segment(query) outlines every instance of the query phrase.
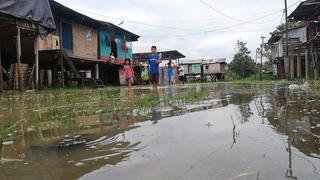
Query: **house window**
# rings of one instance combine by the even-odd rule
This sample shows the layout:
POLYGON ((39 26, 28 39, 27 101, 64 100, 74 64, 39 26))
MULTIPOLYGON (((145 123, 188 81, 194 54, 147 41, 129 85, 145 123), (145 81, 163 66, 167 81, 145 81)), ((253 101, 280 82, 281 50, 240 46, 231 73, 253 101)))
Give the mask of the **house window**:
POLYGON ((91 40, 92 36, 92 30, 90 29, 86 29, 85 32, 85 36, 86 40, 91 40))
POLYGON ((206 70, 210 69, 209 68, 209 65, 206 65, 206 70))

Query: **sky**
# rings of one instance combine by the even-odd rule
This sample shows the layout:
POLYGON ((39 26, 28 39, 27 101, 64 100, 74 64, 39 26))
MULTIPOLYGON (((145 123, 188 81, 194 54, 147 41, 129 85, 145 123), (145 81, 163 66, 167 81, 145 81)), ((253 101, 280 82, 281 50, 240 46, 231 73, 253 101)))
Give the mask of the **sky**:
MULTIPOLYGON (((284 19, 283 11, 284 7, 284 0, 180 0, 55 0, 66 6, 93 18, 113 23, 134 33, 141 36, 138 42, 133 43, 133 49, 134 53, 141 52, 149 52, 152 45, 156 45, 159 50, 177 50, 186 56, 186 60, 199 59, 207 59, 226 58, 229 63, 231 61, 235 53, 235 48, 237 40, 241 40, 247 42, 247 46, 252 51, 251 55, 255 60, 256 56, 256 49, 261 45, 261 36, 265 36, 267 41, 271 33, 284 19)), ((288 10, 289 14, 297 7, 300 1, 296 0, 287 0, 289 8, 288 10)))

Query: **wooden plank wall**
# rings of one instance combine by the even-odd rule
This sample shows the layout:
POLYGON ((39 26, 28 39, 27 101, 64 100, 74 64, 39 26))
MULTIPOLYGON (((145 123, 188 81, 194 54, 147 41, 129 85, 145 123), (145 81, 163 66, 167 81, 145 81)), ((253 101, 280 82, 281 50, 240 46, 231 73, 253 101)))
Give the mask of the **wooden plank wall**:
POLYGON ((84 58, 94 59, 98 59, 98 34, 96 29, 90 28, 83 25, 77 24, 78 23, 74 23, 72 24, 73 30, 73 55, 77 57, 84 58), (91 36, 90 38, 86 37, 86 33, 87 31, 91 31, 91 36))
POLYGON ((60 43, 59 36, 50 34, 45 38, 43 39, 42 40, 40 36, 38 39, 38 41, 39 51, 50 50, 59 50, 60 48, 60 43))

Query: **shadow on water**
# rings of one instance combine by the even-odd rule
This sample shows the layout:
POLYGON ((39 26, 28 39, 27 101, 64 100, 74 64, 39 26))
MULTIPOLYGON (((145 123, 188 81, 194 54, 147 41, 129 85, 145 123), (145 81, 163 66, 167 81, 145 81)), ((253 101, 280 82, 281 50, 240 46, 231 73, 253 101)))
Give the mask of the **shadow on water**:
POLYGON ((158 95, 152 95, 149 88, 136 88, 128 95, 126 89, 118 88, 99 90, 61 90, 45 92, 38 94, 10 94, 0 99, 1 139, 4 143, 1 149, 0 179, 76 179, 81 177, 85 179, 101 179, 109 175, 118 179, 127 179, 126 174, 132 175, 132 179, 141 179, 140 174, 170 163, 163 171, 169 172, 165 175, 157 171, 144 175, 150 179, 192 179, 196 177, 202 179, 246 179, 250 177, 257 179, 275 179, 279 177, 295 179, 300 178, 315 179, 319 178, 320 156, 320 100, 310 91, 291 91, 284 85, 235 85, 222 83, 211 85, 191 85, 161 88, 158 95), (86 140, 85 144, 60 149, 56 146, 66 135, 79 135, 86 140), (273 168, 275 161, 285 158, 288 163, 279 163, 277 169, 273 168), (257 162, 261 155, 263 160, 257 162), (248 167, 243 169, 241 163, 248 167))

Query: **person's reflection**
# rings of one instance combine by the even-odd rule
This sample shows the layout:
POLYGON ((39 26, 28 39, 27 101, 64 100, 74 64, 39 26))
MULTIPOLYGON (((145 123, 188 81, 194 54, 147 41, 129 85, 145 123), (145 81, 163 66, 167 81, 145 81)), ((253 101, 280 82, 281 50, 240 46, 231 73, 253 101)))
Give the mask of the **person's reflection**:
POLYGON ((160 113, 159 113, 155 107, 154 107, 151 109, 152 113, 151 111, 152 117, 151 122, 152 120, 153 124, 157 124, 161 117, 160 113))
POLYGON ((168 97, 173 98, 174 94, 173 96, 173 87, 171 86, 169 86, 168 91, 168 97))

